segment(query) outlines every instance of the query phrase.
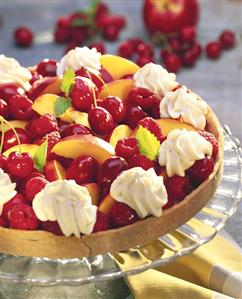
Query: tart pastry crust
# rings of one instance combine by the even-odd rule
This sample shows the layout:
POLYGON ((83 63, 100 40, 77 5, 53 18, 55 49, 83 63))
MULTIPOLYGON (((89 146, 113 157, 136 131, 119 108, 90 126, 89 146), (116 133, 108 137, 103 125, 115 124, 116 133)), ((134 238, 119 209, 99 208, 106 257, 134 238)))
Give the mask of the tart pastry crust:
POLYGON ((207 117, 207 125, 206 130, 214 134, 219 143, 219 151, 216 159, 213 174, 182 201, 169 209, 165 210, 160 217, 149 217, 145 219, 124 227, 82 236, 81 238, 60 236, 44 231, 28 231, 4 228, 0 227, 0 252, 13 255, 38 257, 57 258, 78 258, 88 256, 92 256, 109 252, 122 251, 139 245, 143 245, 161 236, 185 223, 204 207, 215 191, 220 181, 223 171, 223 134, 220 123, 210 107, 207 117))

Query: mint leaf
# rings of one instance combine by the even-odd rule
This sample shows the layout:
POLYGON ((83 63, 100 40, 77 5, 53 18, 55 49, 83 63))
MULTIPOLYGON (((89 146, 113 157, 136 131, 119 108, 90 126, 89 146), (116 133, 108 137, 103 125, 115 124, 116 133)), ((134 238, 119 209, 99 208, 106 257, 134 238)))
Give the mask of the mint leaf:
POLYGON ((56 100, 54 107, 55 115, 56 116, 58 117, 59 116, 63 114, 71 105, 71 99, 69 98, 62 97, 58 97, 56 100))
POLYGON ((139 149, 141 154, 145 155, 148 159, 152 160, 152 161, 156 159, 159 153, 160 145, 160 143, 156 136, 149 131, 148 129, 140 125, 138 128, 135 136, 138 142, 139 149))
POLYGON ((75 72, 70 66, 65 72, 61 81, 60 88, 63 93, 68 97, 71 89, 75 81, 75 72))
POLYGON ((44 167, 46 163, 47 154, 48 144, 48 137, 38 148, 35 153, 33 158, 34 160, 35 168, 40 171, 43 171, 44 167))

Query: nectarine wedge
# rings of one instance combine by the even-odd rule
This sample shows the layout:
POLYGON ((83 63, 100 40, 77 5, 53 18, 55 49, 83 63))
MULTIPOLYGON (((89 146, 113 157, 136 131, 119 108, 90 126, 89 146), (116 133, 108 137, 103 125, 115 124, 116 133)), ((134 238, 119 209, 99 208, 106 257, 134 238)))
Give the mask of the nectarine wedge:
POLYGON ((109 142, 114 148, 119 140, 126 137, 130 136, 130 135, 132 131, 129 126, 125 125, 126 124, 122 124, 118 126, 112 131, 112 132, 110 136, 109 142))
POLYGON ((120 79, 124 77, 126 75, 132 75, 138 71, 140 69, 139 66, 131 61, 119 56, 106 54, 101 56, 100 61, 101 65, 110 73, 114 80, 120 79))
POLYGON ((91 156, 97 160, 101 164, 108 158, 115 154, 113 146, 107 142, 97 137, 90 135, 73 135, 75 136, 70 136, 63 139, 59 142, 52 148, 51 152, 63 157, 68 158, 76 159, 78 157, 82 155, 87 155, 91 156))
POLYGON ((157 119, 156 121, 158 125, 159 125, 161 129, 163 134, 166 136, 167 136, 169 132, 175 129, 185 129, 189 131, 195 131, 196 129, 192 126, 186 123, 179 121, 181 120, 171 119, 157 119))
POLYGON ((100 203, 98 208, 100 212, 101 212, 106 215, 108 215, 110 212, 112 208, 115 204, 116 203, 115 199, 112 198, 110 194, 109 194, 107 195, 106 195, 100 203))
POLYGON ((61 93, 60 86, 61 82, 61 78, 59 77, 53 77, 52 83, 51 81, 45 88, 44 88, 40 94, 41 95, 48 93, 56 94, 60 94, 61 93))
MULTIPOLYGON (((25 129, 26 125, 27 125, 27 121, 17 120, 13 120, 8 122, 15 128, 20 128, 25 129)), ((6 131, 11 129, 12 128, 8 125, 10 124, 5 123, 1 123, 0 126, 0 131, 6 131)))
POLYGON ((66 177, 66 171, 62 166, 57 160, 49 160, 51 161, 47 161, 47 162, 44 169, 45 173, 45 176, 48 181, 52 182, 58 180, 64 180, 66 177))
MULTIPOLYGON (((35 153, 39 146, 35 144, 21 144, 21 152, 26 153, 28 153, 33 157, 35 153)), ((5 157, 8 157, 10 153, 15 152, 15 151, 19 152, 19 146, 17 145, 15 146, 14 146, 5 151, 3 154, 5 157)))
POLYGON ((101 191, 99 185, 95 183, 90 183, 82 185, 87 188, 89 193, 92 200, 92 204, 97 206, 99 201, 100 193, 101 191))
POLYGON ((130 91, 134 86, 134 81, 131 79, 119 79, 121 80, 116 80, 109 83, 102 87, 98 95, 99 100, 100 99, 104 99, 109 95, 108 92, 109 90, 110 95, 119 97, 122 101, 125 101, 130 91))

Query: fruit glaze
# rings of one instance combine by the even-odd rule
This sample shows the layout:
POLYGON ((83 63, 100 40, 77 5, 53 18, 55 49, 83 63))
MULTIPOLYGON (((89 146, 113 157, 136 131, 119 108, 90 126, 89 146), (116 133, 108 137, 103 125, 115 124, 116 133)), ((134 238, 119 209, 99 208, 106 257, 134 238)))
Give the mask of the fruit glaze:
POLYGON ((59 62, 47 58, 34 67, 24 68, 14 59, 1 55, 0 106, 0 234, 1 240, 0 252, 28 256, 41 256, 55 258, 79 257, 104 253, 109 251, 124 250, 132 246, 144 244, 185 222, 204 206, 215 190, 221 175, 221 166, 223 141, 219 122, 207 103, 195 93, 177 82, 175 74, 169 73, 160 65, 149 63, 140 68, 129 60, 113 55, 102 55, 94 48, 83 47, 70 50, 59 62))

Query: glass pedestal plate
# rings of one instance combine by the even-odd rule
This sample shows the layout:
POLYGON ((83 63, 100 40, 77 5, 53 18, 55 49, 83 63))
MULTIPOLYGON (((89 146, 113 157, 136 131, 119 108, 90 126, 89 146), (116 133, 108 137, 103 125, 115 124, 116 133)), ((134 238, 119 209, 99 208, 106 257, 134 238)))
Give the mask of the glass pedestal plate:
POLYGON ((214 195, 205 207, 197 214, 185 224, 145 246, 132 248, 125 252, 108 253, 106 255, 80 259, 58 259, 54 260, 45 258, 33 258, 13 256, 0 254, 0 299, 18 299, 22 298, 41 299, 60 299, 69 298, 73 299, 86 298, 99 298, 120 299, 129 297, 129 291, 122 277, 144 271, 148 269, 163 265, 172 261, 178 257, 192 253, 197 248, 209 241, 215 236, 217 232, 223 228, 229 218, 233 215, 237 208, 242 195, 241 184, 242 186, 242 152, 239 142, 231 133, 226 125, 224 129, 225 144, 224 151, 224 174, 221 182, 214 195), (136 262, 130 267, 126 262, 130 257, 136 262))

